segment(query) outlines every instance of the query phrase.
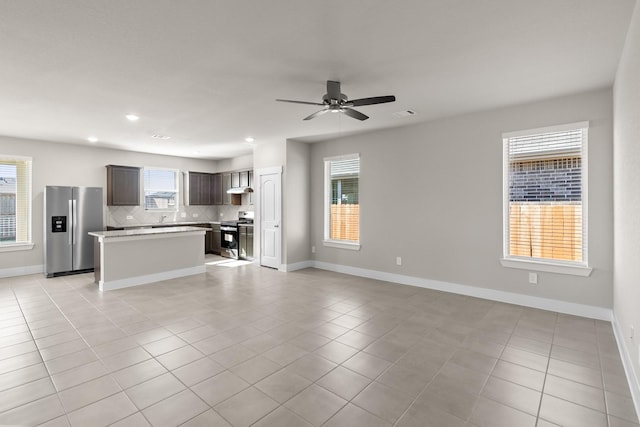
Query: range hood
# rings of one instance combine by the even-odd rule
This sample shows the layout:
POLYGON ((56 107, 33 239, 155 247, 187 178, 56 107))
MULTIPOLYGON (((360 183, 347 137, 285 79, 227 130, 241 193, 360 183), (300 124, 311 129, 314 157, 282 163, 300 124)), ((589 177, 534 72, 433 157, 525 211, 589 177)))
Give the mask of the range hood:
POLYGON ((250 187, 246 186, 244 187, 234 187, 227 190, 227 194, 242 194, 249 193, 253 192, 253 189, 250 187))

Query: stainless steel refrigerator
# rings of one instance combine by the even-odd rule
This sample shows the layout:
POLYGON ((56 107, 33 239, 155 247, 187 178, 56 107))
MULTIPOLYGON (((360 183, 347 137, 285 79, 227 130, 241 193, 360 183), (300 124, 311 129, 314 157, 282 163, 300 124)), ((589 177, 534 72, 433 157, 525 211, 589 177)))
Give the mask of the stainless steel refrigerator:
POLYGON ((91 271, 94 267, 94 239, 87 232, 103 230, 103 189, 98 187, 79 187, 45 186, 44 201, 45 210, 44 223, 45 273, 46 277, 52 277, 58 275, 91 271))

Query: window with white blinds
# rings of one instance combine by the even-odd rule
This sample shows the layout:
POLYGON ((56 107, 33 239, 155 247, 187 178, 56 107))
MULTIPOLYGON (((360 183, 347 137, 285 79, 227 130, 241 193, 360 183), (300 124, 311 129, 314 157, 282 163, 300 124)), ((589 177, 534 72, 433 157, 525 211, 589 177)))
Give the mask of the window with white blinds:
POLYGON ((360 207, 359 202, 360 160, 358 153, 344 156, 325 158, 325 242, 341 242, 358 244, 360 239, 359 228, 360 207))
POLYGON ((22 245, 31 245, 31 211, 32 207, 31 186, 32 164, 31 158, 5 155, 0 155, 0 248, 4 248, 22 245))
POLYGON ((151 210, 178 211, 178 206, 177 202, 178 198, 178 170, 173 169, 151 168, 145 167, 143 173, 144 190, 145 210, 151 210))
POLYGON ((586 156, 588 123, 585 122, 503 135, 504 153, 504 259, 526 260, 563 265, 587 266, 586 181, 586 156))

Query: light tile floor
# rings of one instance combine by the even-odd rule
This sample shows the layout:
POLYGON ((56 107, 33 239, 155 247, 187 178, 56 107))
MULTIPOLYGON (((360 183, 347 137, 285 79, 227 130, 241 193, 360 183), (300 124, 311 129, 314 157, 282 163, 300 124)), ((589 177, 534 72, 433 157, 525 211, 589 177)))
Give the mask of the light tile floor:
POLYGON ((622 427, 639 426, 610 323, 312 269, 283 273, 253 265, 208 265, 206 274, 103 293, 98 292, 91 274, 45 279, 41 274, 0 280, 0 424, 92 427, 97 426, 387 426, 456 427, 597 426, 622 427))

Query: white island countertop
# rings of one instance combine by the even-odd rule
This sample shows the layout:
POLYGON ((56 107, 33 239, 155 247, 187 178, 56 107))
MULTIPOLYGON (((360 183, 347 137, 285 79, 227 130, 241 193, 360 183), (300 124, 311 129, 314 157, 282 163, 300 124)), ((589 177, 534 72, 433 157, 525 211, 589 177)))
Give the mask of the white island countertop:
POLYGON ((152 236, 164 234, 175 233, 200 232, 204 233, 208 230, 202 227, 184 226, 177 226, 173 227, 145 228, 130 229, 126 230, 97 231, 87 233, 90 235, 96 237, 100 240, 107 239, 129 237, 133 237, 152 236))

